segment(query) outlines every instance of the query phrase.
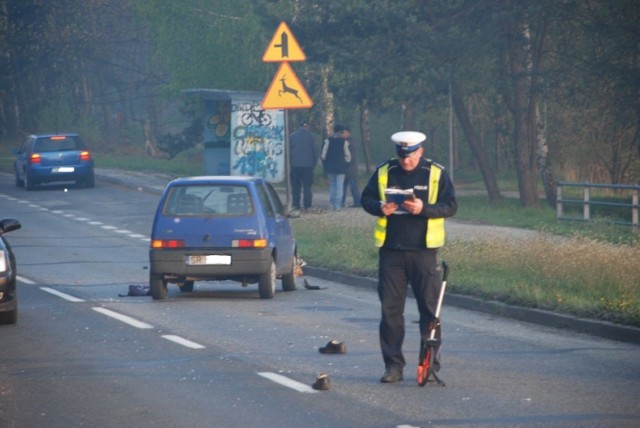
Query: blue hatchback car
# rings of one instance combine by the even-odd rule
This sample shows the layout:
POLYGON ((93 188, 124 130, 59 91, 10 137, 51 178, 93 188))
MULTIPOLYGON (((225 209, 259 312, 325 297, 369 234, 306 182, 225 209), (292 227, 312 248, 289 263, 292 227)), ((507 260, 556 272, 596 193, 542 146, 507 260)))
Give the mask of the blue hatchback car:
POLYGON ((277 277, 281 279, 284 292, 296 289, 295 272, 297 261, 297 250, 292 228, 285 214, 285 210, 276 192, 270 184, 263 178, 230 176, 204 176, 181 178, 171 181, 164 191, 156 211, 151 234, 150 256, 150 291, 154 300, 164 299, 167 294, 167 283, 176 283, 183 292, 194 291, 194 281, 235 280, 245 285, 258 283, 259 298, 270 299, 274 297, 277 277))
POLYGON ((39 184, 43 183, 73 181, 86 187, 94 187, 94 165, 90 152, 79 135, 75 133, 62 133, 58 134, 38 134, 30 135, 23 143, 19 149, 14 151, 16 158, 14 166, 16 186, 20 187, 24 186, 27 190, 31 190, 39 184))

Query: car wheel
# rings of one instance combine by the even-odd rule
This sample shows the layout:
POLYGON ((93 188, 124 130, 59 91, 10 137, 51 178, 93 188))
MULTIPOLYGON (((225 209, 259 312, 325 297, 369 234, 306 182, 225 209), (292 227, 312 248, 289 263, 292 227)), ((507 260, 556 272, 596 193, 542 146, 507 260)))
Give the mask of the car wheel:
POLYGON ((259 290, 259 294, 261 299, 271 299, 274 297, 276 285, 276 268, 275 263, 272 258, 269 270, 265 273, 260 275, 258 282, 259 290))
POLYGON ((25 173, 24 178, 24 186, 26 190, 32 190, 35 188, 35 184, 33 180, 29 177, 28 173, 25 173))
POLYGON ((18 187, 23 187, 24 185, 24 181, 20 179, 18 174, 16 171, 15 176, 15 186, 18 187))
POLYGON ((86 188, 91 188, 95 187, 95 177, 93 173, 87 177, 82 183, 86 188))
POLYGON ((289 291, 293 291, 296 289, 295 274, 295 267, 297 263, 297 257, 298 256, 294 255, 291 262, 291 268, 289 272, 282 277, 282 288, 285 292, 289 291))
POLYGON ((167 282, 160 276, 150 276, 150 287, 151 295, 154 300, 161 300, 166 298, 167 292, 167 282))
POLYGON ((13 310, 2 312, 0 312, 0 325, 11 324, 15 324, 17 321, 18 310, 17 303, 17 295, 14 294, 14 306, 13 310))
POLYGON ((192 292, 194 289, 194 281, 184 281, 183 283, 179 283, 179 288, 181 292, 192 292))

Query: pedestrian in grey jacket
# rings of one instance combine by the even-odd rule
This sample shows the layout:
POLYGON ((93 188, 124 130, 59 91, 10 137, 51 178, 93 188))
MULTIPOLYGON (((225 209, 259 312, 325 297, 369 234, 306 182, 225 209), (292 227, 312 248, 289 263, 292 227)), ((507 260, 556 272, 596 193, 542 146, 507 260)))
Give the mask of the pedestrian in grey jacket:
POLYGON ((313 196, 312 191, 314 169, 318 161, 319 154, 315 143, 313 134, 308 130, 308 123, 303 121, 299 129, 292 133, 289 140, 290 150, 289 158, 290 162, 290 178, 292 189, 292 209, 298 212, 301 208, 301 191, 303 195, 302 203, 305 210, 312 207, 312 200, 313 196))

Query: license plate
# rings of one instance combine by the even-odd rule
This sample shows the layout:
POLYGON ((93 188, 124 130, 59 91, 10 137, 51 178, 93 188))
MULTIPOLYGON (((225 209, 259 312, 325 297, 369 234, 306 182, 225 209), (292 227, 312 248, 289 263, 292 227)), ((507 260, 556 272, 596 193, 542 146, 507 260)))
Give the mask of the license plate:
POLYGON ((188 265, 231 265, 231 255, 189 255, 186 261, 188 265))
POLYGON ((74 167, 56 167, 58 168, 53 168, 53 172, 56 173, 71 173, 75 171, 74 167))

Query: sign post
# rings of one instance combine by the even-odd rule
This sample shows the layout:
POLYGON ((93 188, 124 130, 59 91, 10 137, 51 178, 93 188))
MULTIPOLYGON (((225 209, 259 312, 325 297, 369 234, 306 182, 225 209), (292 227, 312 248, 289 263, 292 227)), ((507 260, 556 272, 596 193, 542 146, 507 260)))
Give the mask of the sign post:
POLYGON ((287 187, 286 191, 287 197, 287 209, 291 209, 289 162, 289 130, 288 109, 298 109, 309 108, 313 107, 313 102, 289 63, 305 61, 306 56, 285 21, 279 25, 262 57, 262 62, 277 62, 281 63, 265 95, 261 104, 262 109, 283 109, 285 114, 284 120, 285 124, 285 170, 287 187))

